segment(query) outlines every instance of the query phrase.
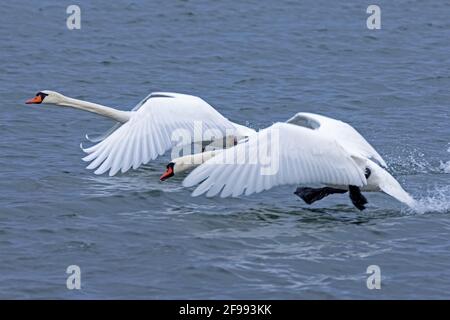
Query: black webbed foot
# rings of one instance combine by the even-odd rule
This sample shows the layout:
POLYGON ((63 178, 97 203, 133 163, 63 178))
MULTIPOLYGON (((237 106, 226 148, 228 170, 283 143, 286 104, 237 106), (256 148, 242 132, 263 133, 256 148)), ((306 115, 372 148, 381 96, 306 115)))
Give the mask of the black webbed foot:
POLYGON ((349 195, 351 200, 355 207, 362 211, 363 210, 365 209, 365 204, 369 203, 368 202, 367 200, 362 194, 359 187, 355 186, 349 186, 349 195))
POLYGON ((348 191, 346 190, 333 188, 329 187, 319 188, 305 188, 307 187, 302 188, 298 187, 294 193, 295 194, 301 198, 302 198, 305 203, 310 204, 322 199, 327 196, 333 194, 340 193, 344 193, 348 191))

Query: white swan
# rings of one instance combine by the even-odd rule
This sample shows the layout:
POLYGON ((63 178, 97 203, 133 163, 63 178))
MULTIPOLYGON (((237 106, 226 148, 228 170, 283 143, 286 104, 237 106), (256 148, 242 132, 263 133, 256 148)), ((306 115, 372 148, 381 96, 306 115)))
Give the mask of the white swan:
POLYGON ((163 181, 167 180, 169 178, 184 172, 204 163, 205 162, 223 152, 223 149, 214 149, 212 150, 206 151, 199 153, 191 155, 184 156, 173 159, 168 163, 166 167, 166 171, 161 175, 160 180, 163 181))
POLYGON ((243 141, 249 137, 256 134, 255 130, 241 125, 237 125, 241 136, 228 136, 222 141, 215 141, 207 145, 201 153, 193 154, 175 158, 170 161, 166 166, 166 171, 161 175, 160 180, 164 181, 169 178, 194 168, 202 164, 212 158, 222 153, 224 149, 229 148, 243 141))
POLYGON ((223 151, 217 156, 213 157, 192 171, 183 181, 183 186, 190 187, 199 184, 192 195, 197 196, 203 194, 210 196, 221 195, 221 197, 248 195, 266 190, 279 185, 292 184, 305 186, 316 185, 323 186, 319 188, 301 187, 295 191, 308 205, 331 194, 349 192, 352 202, 358 209, 363 210, 367 201, 360 191, 381 191, 410 206, 416 202, 382 166, 386 167, 386 163, 370 144, 352 127, 346 123, 320 115, 308 113, 299 113, 284 123, 276 123, 252 136, 245 142, 223 151), (266 158, 260 154, 267 155, 268 150, 270 155, 266 158))
POLYGON ((193 139, 189 142, 202 142, 204 137, 202 133, 208 130, 214 130, 215 138, 221 138, 229 135, 239 140, 248 133, 250 129, 232 122, 225 118, 210 105, 199 97, 177 93, 161 92, 152 93, 143 100, 131 111, 123 111, 93 103, 67 97, 54 91, 45 90, 37 93, 35 97, 26 101, 27 104, 39 104, 43 103, 75 108, 91 112, 116 120, 119 124, 102 137, 95 139, 94 142, 100 142, 90 147, 82 150, 88 154, 83 160, 89 162, 88 169, 96 169, 95 174, 101 174, 109 171, 110 177, 120 171, 124 173, 131 168, 136 169, 141 165, 153 160, 175 146, 178 142, 172 140, 172 134, 178 129, 183 129, 193 139), (196 130, 200 131, 200 135, 196 134, 196 130))

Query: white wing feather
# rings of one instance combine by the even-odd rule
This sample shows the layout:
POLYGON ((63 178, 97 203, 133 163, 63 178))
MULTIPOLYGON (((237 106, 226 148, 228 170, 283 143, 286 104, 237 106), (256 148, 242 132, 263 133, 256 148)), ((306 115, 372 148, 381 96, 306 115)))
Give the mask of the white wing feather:
POLYGON ((256 134, 256 131, 253 129, 233 122, 232 123, 236 129, 236 135, 238 138, 247 137, 256 134))
POLYGON ((317 131, 285 123, 277 123, 272 126, 261 131, 250 137, 247 142, 236 145, 204 163, 189 174, 183 182, 183 186, 188 187, 200 184, 191 195, 197 196, 205 193, 209 196, 214 196, 220 193, 222 197, 246 195, 263 191, 279 185, 290 184, 304 185, 309 184, 349 185, 362 186, 367 183, 363 172, 348 153, 335 141, 317 131), (258 151, 268 155, 269 161, 264 165, 258 155, 258 151), (267 166, 268 162, 272 164, 272 171, 267 166), (279 137, 278 141, 273 141, 272 137, 279 137), (266 149, 273 152, 264 153, 266 149))
POLYGON ((342 121, 320 115, 309 113, 298 113, 286 122, 315 129, 333 138, 347 150, 350 154, 361 157, 372 158, 384 167, 387 167, 387 164, 374 148, 364 139, 358 131, 348 124, 342 121))
POLYGON ((236 130, 233 124, 202 99, 193 96, 171 93, 156 93, 135 111, 131 111, 131 116, 129 121, 125 123, 102 141, 91 147, 82 150, 89 154, 82 159, 90 163, 87 169, 96 169, 95 174, 101 174, 109 171, 111 177, 119 171, 126 172, 132 167, 135 169, 163 154, 174 146, 178 141, 172 141, 172 134, 178 129, 184 129, 193 138, 191 142, 201 141, 202 137, 194 137, 194 129, 197 123, 203 131, 199 134, 204 133, 207 129, 215 130, 223 136, 236 130))

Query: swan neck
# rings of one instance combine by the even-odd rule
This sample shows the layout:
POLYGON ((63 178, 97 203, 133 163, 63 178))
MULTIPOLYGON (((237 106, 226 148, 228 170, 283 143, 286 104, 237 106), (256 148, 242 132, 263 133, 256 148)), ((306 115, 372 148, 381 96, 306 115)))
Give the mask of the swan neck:
POLYGON ((119 122, 124 123, 128 121, 130 117, 129 112, 119 110, 109 107, 94 103, 72 98, 65 97, 64 101, 56 104, 63 106, 70 107, 94 113, 110 118, 119 122))
POLYGON ((193 168, 202 164, 210 159, 219 153, 223 151, 221 150, 212 150, 196 154, 183 156, 172 160, 171 162, 175 163, 174 171, 175 175, 185 171, 193 168))

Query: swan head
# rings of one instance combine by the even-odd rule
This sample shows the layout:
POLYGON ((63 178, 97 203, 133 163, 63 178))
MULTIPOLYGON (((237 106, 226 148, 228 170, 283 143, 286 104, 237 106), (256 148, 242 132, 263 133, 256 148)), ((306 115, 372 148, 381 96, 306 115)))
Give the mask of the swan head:
POLYGON ((170 162, 166 167, 166 171, 161 175, 160 180, 160 181, 164 181, 173 176, 174 176, 175 172, 175 162, 170 162))
POLYGON ((65 96, 57 92, 48 90, 43 90, 45 91, 39 91, 34 97, 30 99, 25 102, 27 104, 43 104, 41 103, 50 104, 57 104, 61 103, 65 100, 65 96))
POLYGON ((200 153, 193 155, 188 155, 173 159, 171 161, 166 167, 166 171, 160 176, 160 181, 164 181, 173 176, 184 172, 191 169, 207 160, 216 154, 215 151, 208 151, 206 152, 200 153))

